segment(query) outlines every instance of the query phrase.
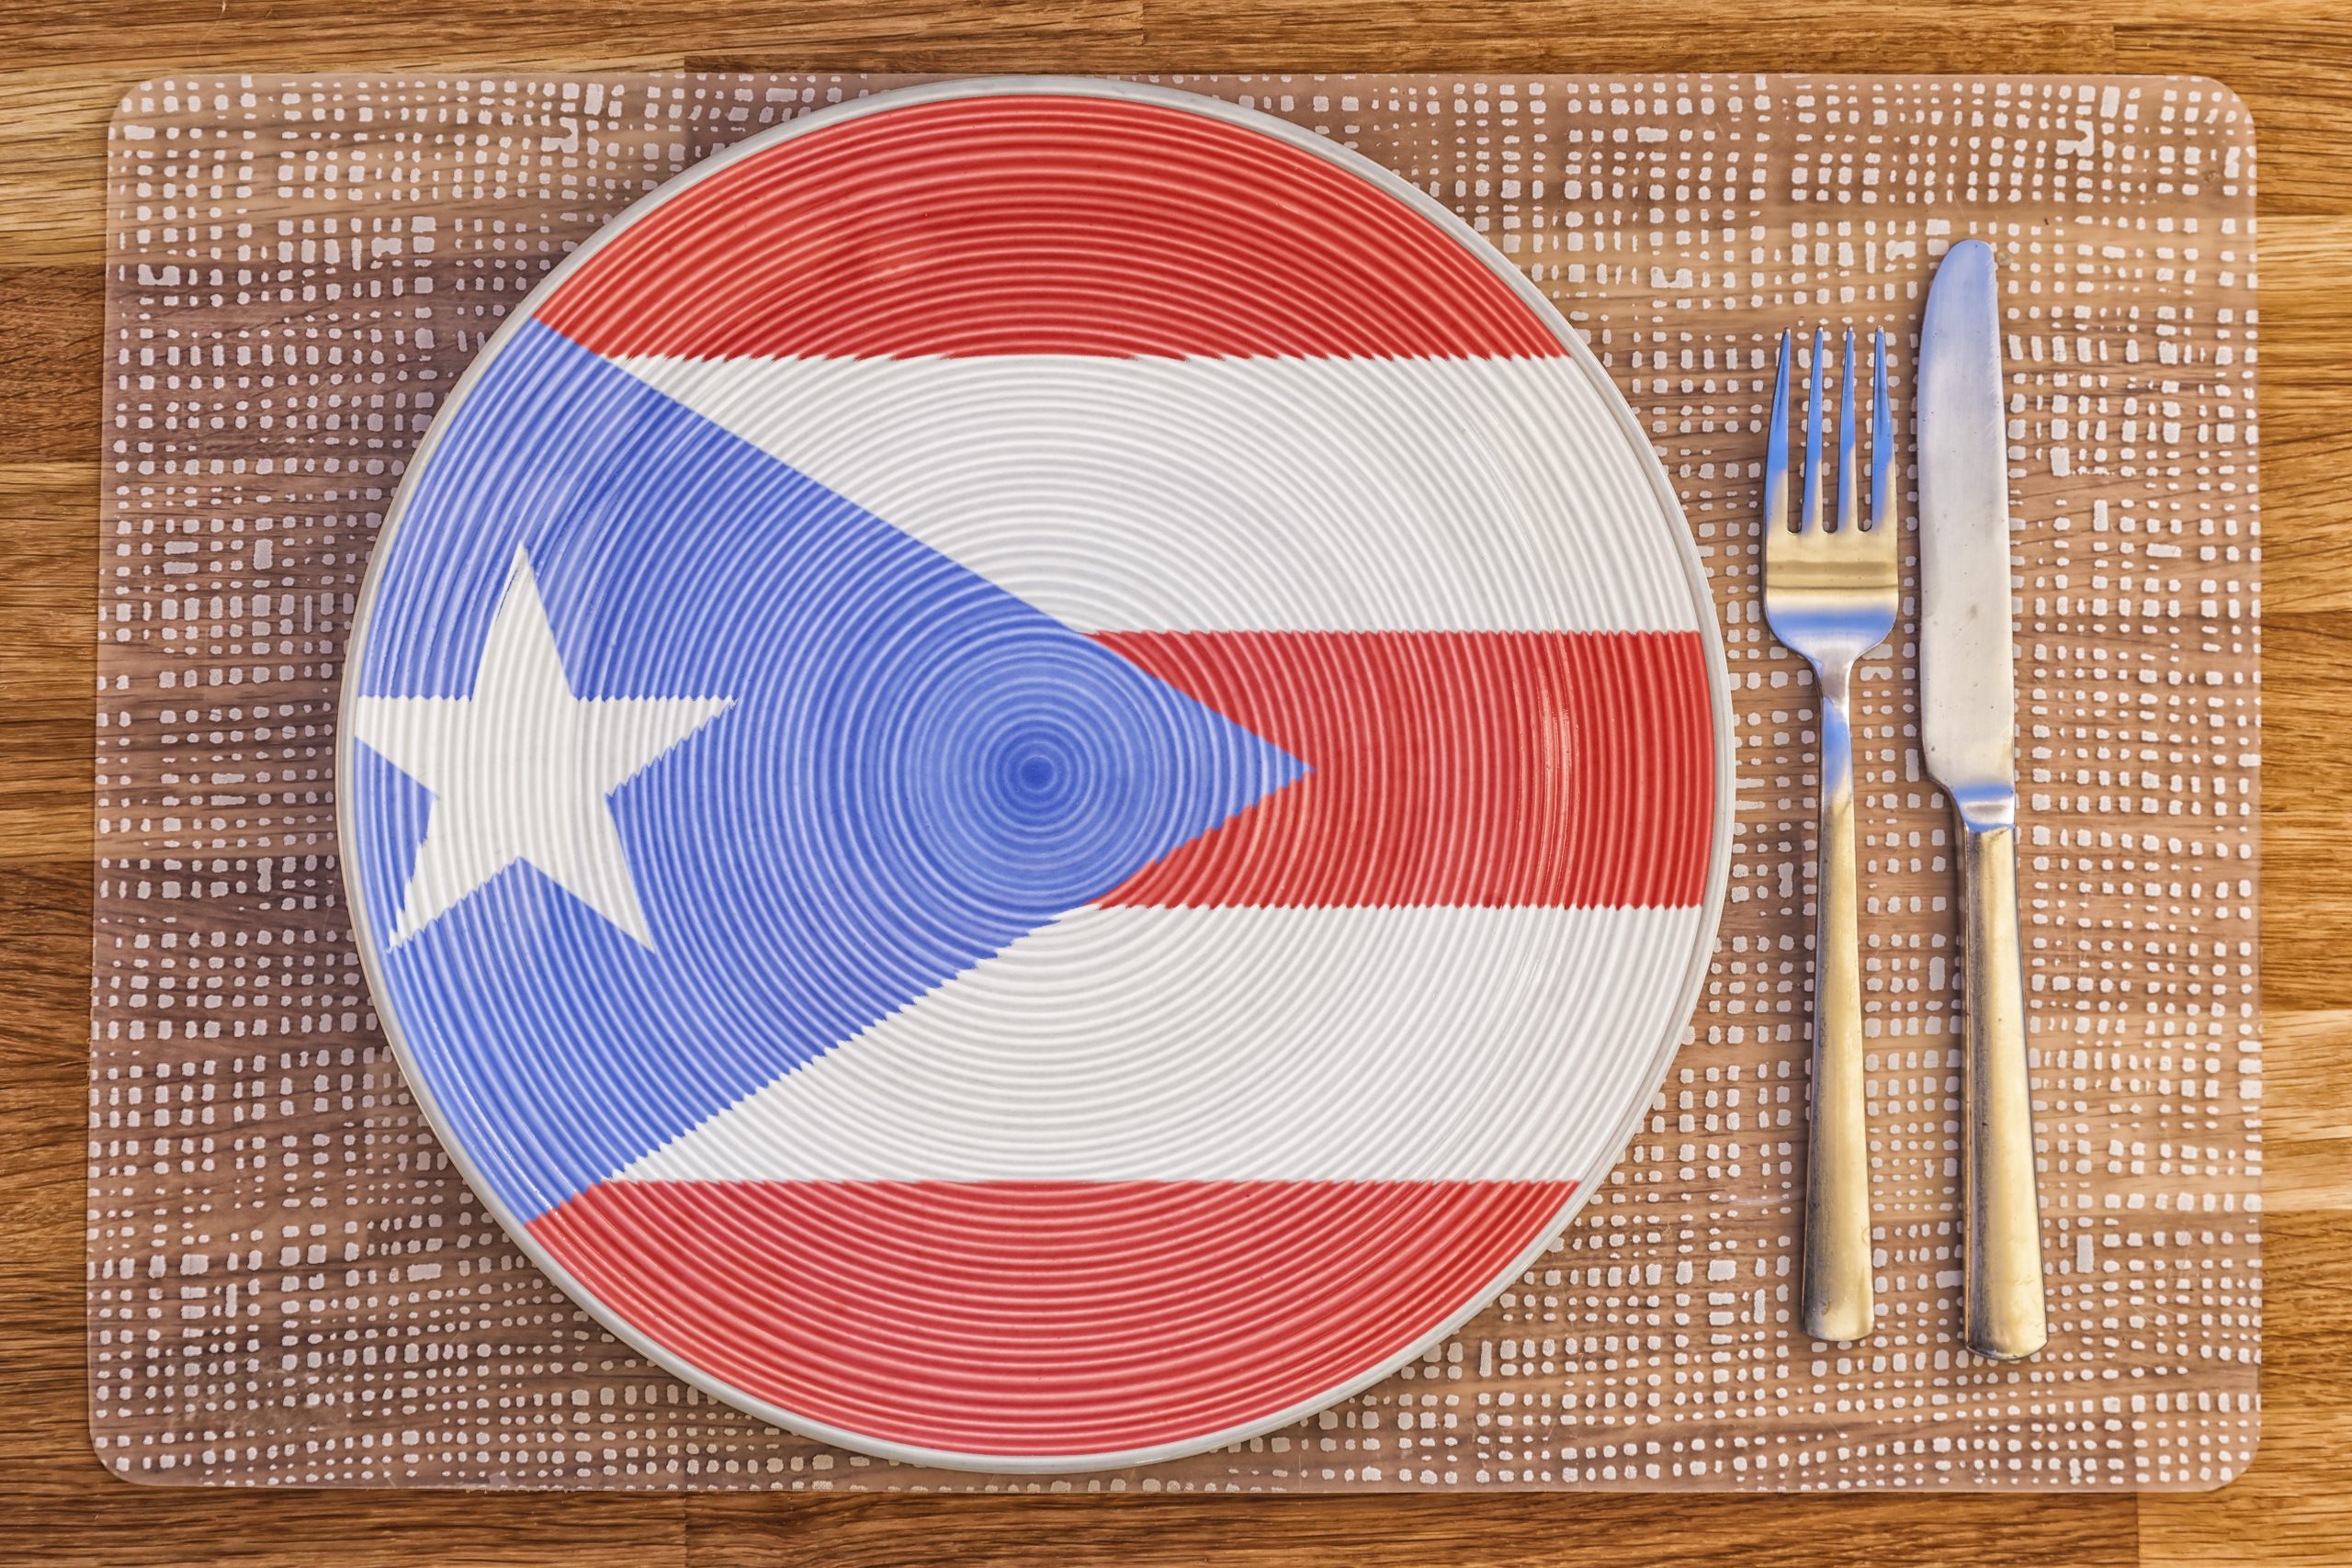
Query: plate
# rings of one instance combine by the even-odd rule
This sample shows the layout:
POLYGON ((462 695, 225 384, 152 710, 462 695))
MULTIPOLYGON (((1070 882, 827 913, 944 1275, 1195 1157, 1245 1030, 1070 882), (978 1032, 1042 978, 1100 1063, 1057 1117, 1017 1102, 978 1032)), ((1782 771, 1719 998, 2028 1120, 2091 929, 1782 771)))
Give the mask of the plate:
POLYGON ((1532 1263, 1605 1173, 1659 1082, 1697 995, 1722 896, 1728 829, 1726 686, 1704 580, 1671 490, 1608 377, 1545 299, 1466 225, 1399 177, 1308 131, 1222 102, 1126 83, 1000 78, 932 85, 835 106, 746 141, 655 191, 564 261, 492 336, 420 444, 378 541, 352 631, 338 761, 348 904, 379 1015, 444 1147, 520 1246, 613 1334, 717 1397, 811 1437, 896 1461, 1010 1472, 1069 1471, 1164 1460, 1287 1425, 1431 1348, 1532 1263))

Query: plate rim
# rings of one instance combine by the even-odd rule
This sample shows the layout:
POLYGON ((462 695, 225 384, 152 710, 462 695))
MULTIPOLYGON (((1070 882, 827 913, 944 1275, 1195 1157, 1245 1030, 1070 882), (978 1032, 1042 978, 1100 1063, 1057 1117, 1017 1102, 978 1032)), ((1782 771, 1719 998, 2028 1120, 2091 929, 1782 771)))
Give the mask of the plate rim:
POLYGON ((664 1371, 719 1402, 806 1438, 891 1462, 976 1473, 1051 1476, 1148 1465, 1195 1455, 1279 1430, 1368 1388, 1449 1338, 1538 1259, 1614 1171, 1679 1052, 1713 960, 1727 891, 1736 773, 1729 676, 1712 584, 1679 496, 1634 409, 1562 310, 1491 243, 1432 196, 1366 153, 1268 112, 1153 81, 1050 74, 995 74, 925 81, 820 107, 716 152, 672 176, 609 219, 541 277, 473 353, 410 456, 374 538, 345 640, 334 761, 337 863, 353 940, 377 1021, 441 1149, 501 1229, 560 1291, 602 1327, 664 1371), (1651 1089, 1627 1108, 1603 1145, 1612 1153, 1577 1179, 1566 1201, 1529 1247, 1424 1336, 1363 1371, 1277 1412, 1205 1434, 1136 1449, 1069 1455, 1000 1455, 903 1443, 839 1427, 783 1408, 726 1382, 649 1336, 576 1280, 486 1183, 416 1066, 379 972, 358 857, 344 848, 355 840, 350 782, 356 734, 345 716, 355 712, 359 671, 385 562, 418 479, 468 395, 537 308, 606 243, 689 187, 785 141, 856 118, 932 101, 1025 96, 1110 98, 1193 112, 1269 135, 1322 157, 1407 205, 1500 278, 1567 350, 1567 357, 1600 392, 1621 433, 1637 452, 1695 608, 1710 696, 1714 760, 1710 852, 1704 901, 1671 1022, 1642 1075, 1651 1089))

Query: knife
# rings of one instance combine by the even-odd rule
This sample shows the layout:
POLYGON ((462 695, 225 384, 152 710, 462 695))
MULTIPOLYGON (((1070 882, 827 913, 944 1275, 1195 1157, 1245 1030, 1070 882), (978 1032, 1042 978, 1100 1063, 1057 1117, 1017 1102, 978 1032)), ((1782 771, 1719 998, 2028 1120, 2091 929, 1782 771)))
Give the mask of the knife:
POLYGON ((1928 768, 1951 798, 1957 817, 1966 989, 1964 1070, 1965 1344, 1979 1356, 2006 1360, 2032 1356, 2047 1340, 2018 893, 2015 713, 2006 423, 1995 255, 1984 243, 1966 240, 1950 248, 1930 286, 1917 367, 1917 411, 1920 529, 1922 728, 1928 768))

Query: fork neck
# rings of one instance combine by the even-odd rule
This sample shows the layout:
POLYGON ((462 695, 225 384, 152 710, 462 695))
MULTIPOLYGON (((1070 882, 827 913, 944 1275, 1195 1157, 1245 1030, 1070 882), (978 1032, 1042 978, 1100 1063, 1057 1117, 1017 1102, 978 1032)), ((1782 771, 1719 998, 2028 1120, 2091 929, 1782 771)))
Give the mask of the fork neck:
POLYGON ((1817 722, 1825 825, 1833 818, 1851 815, 1853 740, 1850 709, 1853 660, 1814 663, 1820 692, 1817 722))
POLYGON ((1815 676, 1825 708, 1835 705, 1842 716, 1850 699, 1854 669, 1859 660, 1855 656, 1826 660, 1808 660, 1815 676))

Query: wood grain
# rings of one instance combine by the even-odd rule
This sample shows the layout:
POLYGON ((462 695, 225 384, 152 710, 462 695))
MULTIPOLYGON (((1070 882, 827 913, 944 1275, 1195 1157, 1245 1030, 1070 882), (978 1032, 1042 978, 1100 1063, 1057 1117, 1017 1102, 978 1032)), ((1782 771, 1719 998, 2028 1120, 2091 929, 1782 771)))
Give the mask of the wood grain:
POLYGON ((1612 5, 935 5, 826 0, 787 8, 698 0, 550 12, 449 0, 375 9, 291 0, 175 0, 137 6, 16 4, 0 23, 0 317, 8 334, 0 502, 13 542, 0 599, 0 1113, 11 1134, 0 1149, 0 1363, 9 1401, 0 1557, 101 1562, 1595 1562, 1707 1558, 1755 1563, 1862 1562, 2114 1563, 2341 1562, 2352 1559, 2352 1505, 2339 1481, 2352 1259, 2336 1215, 2352 1191, 2352 1111, 2337 1056, 2352 1041, 2341 946, 2352 934, 2340 802, 2351 750, 2337 697, 2352 588, 2352 446, 2340 434, 2352 361, 2352 176, 2342 161, 2352 34, 2336 0, 1989 5, 1726 4, 1678 25, 1612 5), (122 1487, 96 1467, 84 1427, 81 1256, 88 942, 92 578, 104 121, 123 87, 186 67, 657 66, 686 62, 937 70, 1240 68, 2126 70, 2208 73, 2240 87, 2262 126, 2268 714, 2265 886, 2272 1164, 2267 1216, 2265 1450, 2248 1473, 2218 1495, 2172 1499, 1180 1499, 1086 1500, 236 1494, 122 1487))

